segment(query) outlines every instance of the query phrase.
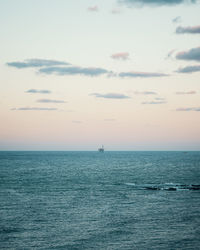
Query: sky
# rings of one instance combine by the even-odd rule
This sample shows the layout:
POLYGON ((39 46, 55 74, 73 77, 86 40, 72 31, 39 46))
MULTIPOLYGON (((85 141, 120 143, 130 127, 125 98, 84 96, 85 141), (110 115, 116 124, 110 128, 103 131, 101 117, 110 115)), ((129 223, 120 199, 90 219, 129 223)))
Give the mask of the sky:
POLYGON ((0 44, 0 150, 96 150, 102 145, 108 150, 200 150, 200 2, 196 0, 66 0, 0 0, 0 29, 1 33, 0 44))

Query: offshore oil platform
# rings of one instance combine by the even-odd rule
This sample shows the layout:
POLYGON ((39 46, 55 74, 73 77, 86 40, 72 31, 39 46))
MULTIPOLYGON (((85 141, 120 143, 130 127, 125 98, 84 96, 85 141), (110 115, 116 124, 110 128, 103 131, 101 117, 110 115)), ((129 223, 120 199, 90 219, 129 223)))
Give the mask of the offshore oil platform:
POLYGON ((104 146, 102 144, 102 147, 98 148, 99 153, 100 152, 104 152, 104 146))

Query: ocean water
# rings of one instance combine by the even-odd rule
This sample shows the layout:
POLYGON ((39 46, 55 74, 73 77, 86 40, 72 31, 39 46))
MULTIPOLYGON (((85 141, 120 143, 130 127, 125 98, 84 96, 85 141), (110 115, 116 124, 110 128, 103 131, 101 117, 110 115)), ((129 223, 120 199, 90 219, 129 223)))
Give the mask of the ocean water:
POLYGON ((95 152, 0 152, 0 249, 109 249, 117 250, 136 249, 171 249, 200 249, 200 152, 107 152, 103 153, 95 152))

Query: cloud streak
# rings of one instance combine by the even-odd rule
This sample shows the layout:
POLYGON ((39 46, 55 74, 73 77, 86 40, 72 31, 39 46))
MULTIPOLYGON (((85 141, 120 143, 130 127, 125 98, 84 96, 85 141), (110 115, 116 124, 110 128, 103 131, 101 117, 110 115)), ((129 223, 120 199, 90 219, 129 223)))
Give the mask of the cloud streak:
POLYGON ((187 51, 183 51, 176 54, 176 59, 180 60, 184 60, 188 61, 192 60, 193 61, 200 61, 200 47, 196 47, 198 48, 193 48, 187 51))
POLYGON ((175 72, 179 73, 192 73, 199 72, 200 70, 200 65, 194 65, 192 66, 188 66, 180 68, 175 72))
POLYGON ((155 6, 172 6, 184 3, 196 3, 196 0, 118 0, 118 2, 125 4, 129 7, 134 6, 145 6, 145 5, 157 7, 155 6))
POLYGON ((195 111, 199 112, 200 111, 200 107, 187 107, 185 108, 177 108, 176 111, 195 111))
POLYGON ((105 94, 95 93, 91 93, 93 94, 89 94, 98 98, 115 99, 129 99, 130 97, 123 94, 117 93, 109 93, 105 94))
POLYGON ((40 99, 36 101, 39 103, 66 103, 66 102, 62 100, 58 100, 46 99, 40 99))
POLYGON ((14 67, 19 69, 24 68, 33 68, 49 66, 64 65, 69 65, 69 63, 62 61, 53 60, 39 59, 28 59, 23 62, 18 61, 14 62, 8 62, 7 65, 11 67, 14 67))
POLYGON ((122 12, 120 11, 122 10, 118 9, 115 8, 111 10, 111 13, 114 14, 120 14, 122 12))
POLYGON ((134 94, 139 95, 157 95, 157 93, 152 91, 134 91, 134 94))
POLYGON ((200 34, 200 26, 192 26, 184 27, 180 26, 176 28, 176 34, 187 34, 185 33, 190 34, 200 34))
POLYGON ((123 77, 134 78, 148 78, 157 77, 161 77, 170 76, 168 75, 163 73, 149 72, 136 72, 133 71, 129 72, 123 72, 119 73, 119 77, 125 78, 123 77))
POLYGON ((176 91, 176 95, 187 95, 196 94, 196 91, 188 91, 186 92, 182 91, 178 91, 177 93, 176 91))
POLYGON ((55 108, 50 108, 36 107, 22 107, 20 108, 13 108, 10 110, 15 111, 13 110, 20 111, 55 111, 59 109, 55 108))
POLYGON ((111 57, 112 59, 119 60, 125 60, 129 59, 129 53, 127 52, 120 52, 118 53, 112 54, 111 57))
POLYGON ((168 103, 165 101, 152 101, 148 102, 143 102, 140 104, 149 105, 153 105, 164 104, 168 103))
POLYGON ((40 90, 34 89, 30 89, 26 91, 25 92, 25 93, 29 93, 38 94, 36 93, 43 94, 49 94, 52 92, 48 90, 40 90))
POLYGON ((174 53, 176 50, 174 49, 170 51, 169 51, 165 59, 167 59, 171 58, 174 53))
POLYGON ((178 16, 173 19, 172 20, 173 23, 180 23, 181 21, 181 16, 178 16))
MULTIPOLYGON (((133 78, 141 78, 162 77, 169 76, 168 74, 153 72, 139 72, 135 71, 123 72, 115 72, 108 70, 104 68, 96 67, 87 67, 75 66, 69 63, 51 60, 35 59, 29 59, 24 62, 11 62, 6 64, 9 66, 15 67, 19 69, 24 68, 33 67, 37 68, 37 73, 49 75, 62 75, 60 76, 69 75, 81 75, 94 77, 97 76, 105 75, 108 77, 115 77, 126 78, 124 77, 133 78), (50 65, 55 65, 53 66, 48 66, 50 65)), ((129 56, 129 52, 120 52, 122 53, 117 53, 110 56, 114 59, 119 60, 127 60, 129 56)), ((27 91, 27 93, 46 93, 49 91, 44 90, 40 90, 32 89, 27 91)))
POLYGON ((162 101, 166 102, 165 99, 165 98, 160 97, 156 97, 155 100, 158 101, 162 101))
POLYGON ((52 74, 63 75, 78 75, 93 76, 97 76, 110 73, 108 70, 102 68, 98 68, 92 67, 88 68, 72 66, 73 67, 48 67, 39 69, 39 73, 48 74, 48 75, 52 74))
POLYGON ((98 12, 99 11, 98 6, 90 6, 89 8, 88 6, 88 11, 93 12, 98 12))

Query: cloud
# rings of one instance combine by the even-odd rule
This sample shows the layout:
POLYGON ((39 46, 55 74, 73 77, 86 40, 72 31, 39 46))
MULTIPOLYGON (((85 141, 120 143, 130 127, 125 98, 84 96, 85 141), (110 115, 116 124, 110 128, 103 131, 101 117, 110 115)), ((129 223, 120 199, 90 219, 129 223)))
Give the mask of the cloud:
POLYGON ((140 91, 142 92, 138 91, 134 91, 134 94, 139 95, 157 95, 157 93, 152 91, 140 91))
POLYGON ((182 17, 178 16, 173 19, 172 20, 173 23, 180 23, 181 22, 181 18, 182 17))
POLYGON ((128 7, 135 6, 141 6, 145 5, 152 6, 163 6, 168 5, 166 6, 171 6, 184 3, 196 3, 196 0, 117 0, 121 3, 122 3, 126 4, 128 7))
POLYGON ((189 60, 196 61, 200 61, 200 47, 196 47, 198 48, 193 48, 187 51, 183 51, 176 54, 176 59, 183 60, 189 60))
POLYGON ((144 78, 159 77, 169 76, 166 74, 160 73, 150 72, 152 73, 148 72, 137 72, 131 71, 133 72, 123 72, 119 73, 119 77, 123 77, 138 78, 136 77, 144 78))
POLYGON ((20 61, 14 62, 8 62, 7 65, 13 67, 20 69, 21 68, 38 67, 50 66, 63 65, 69 65, 69 63, 62 61, 53 60, 39 59, 28 59, 23 62, 18 62, 20 61))
POLYGON ((196 91, 191 91, 183 92, 185 91, 180 91, 175 93, 178 95, 187 95, 196 94, 196 91))
POLYGON ((157 98, 153 98, 157 101, 162 101, 166 102, 165 99, 166 98, 159 97, 155 97, 157 98))
POLYGON ((177 108, 176 111, 200 111, 200 107, 187 107, 185 108, 177 108))
POLYGON ((187 33, 192 34, 200 34, 200 26, 194 26, 190 27, 192 26, 184 27, 180 26, 176 28, 176 34, 183 34, 187 33))
POLYGON ((49 94, 52 92, 48 90, 40 90, 34 89, 30 89, 25 92, 26 93, 36 93, 45 94, 49 94))
POLYGON ((94 76, 98 76, 104 74, 111 73, 105 69, 99 68, 94 68, 92 67, 88 68, 72 66, 73 67, 48 67, 39 69, 39 73, 49 74, 66 75, 79 75, 94 76))
POLYGON ((176 50, 174 49, 170 51, 169 51, 165 59, 167 59, 171 58, 173 54, 176 50))
POLYGON ((111 13, 114 14, 120 14, 122 12, 120 11, 122 10, 118 9, 115 8, 111 10, 111 13))
POLYGON ((164 101, 151 101, 149 102, 143 102, 140 104, 151 104, 149 105, 154 104, 152 105, 156 104, 154 105, 159 104, 165 104, 168 102, 164 101))
POLYGON ((95 12, 97 12, 99 10, 98 7, 99 6, 90 6, 89 8, 88 6, 88 11, 95 12))
MULTIPOLYGON (((87 68, 83 67, 73 66, 69 63, 65 62, 52 60, 38 59, 28 59, 23 62, 10 62, 6 65, 11 66, 20 69, 22 68, 35 67, 39 68, 38 73, 50 74, 65 75, 77 75, 98 76, 104 74, 108 74, 108 76, 113 76, 113 72, 107 70, 102 68, 90 67, 87 68), (64 67, 65 64, 66 66, 64 67), (59 67, 62 66, 63 66, 63 67, 59 67)), ((35 90, 30 90, 33 91, 35 90)))
POLYGON ((54 111, 59 109, 56 108, 47 108, 33 107, 22 107, 20 108, 13 108, 10 110, 23 111, 54 111))
MULTIPOLYGON (((138 77, 144 78, 155 77, 160 77, 169 76, 168 74, 152 72, 136 72, 132 71, 128 72, 121 72, 119 73, 107 70, 107 69, 95 67, 88 67, 74 66, 68 63, 50 60, 34 59, 30 59, 23 62, 16 62, 6 63, 10 66, 16 67, 17 68, 38 67, 39 67, 37 73, 40 73, 49 75, 53 74, 58 75, 77 75, 94 76, 98 76, 105 75, 108 77, 122 77, 120 78, 127 77, 135 78, 138 77), (48 66, 55 64, 56 64, 59 66, 48 66), (68 66, 63 66, 63 65, 67 65, 68 66)), ((123 52, 121 53, 113 54, 111 57, 115 59, 120 59, 124 60, 128 59, 129 54, 127 52, 123 52)), ((31 90, 27 93, 35 93, 38 91, 36 90, 31 90)))
POLYGON ((195 65, 191 66, 187 66, 182 68, 180 68, 175 72, 182 73, 190 73, 199 72, 200 70, 200 65, 195 65))
POLYGON ((127 52, 120 52, 118 53, 112 54, 111 57, 112 59, 121 60, 125 60, 129 59, 129 53, 127 52))
POLYGON ((89 95, 92 95, 98 98, 114 99, 126 99, 130 98, 130 97, 123 94, 117 93, 109 93, 105 94, 95 93, 93 93, 89 95))
POLYGON ((40 99, 38 100, 37 101, 37 102, 42 103, 66 103, 66 102, 62 100, 58 100, 46 99, 40 99))

